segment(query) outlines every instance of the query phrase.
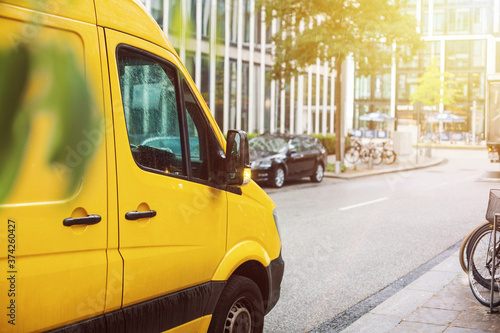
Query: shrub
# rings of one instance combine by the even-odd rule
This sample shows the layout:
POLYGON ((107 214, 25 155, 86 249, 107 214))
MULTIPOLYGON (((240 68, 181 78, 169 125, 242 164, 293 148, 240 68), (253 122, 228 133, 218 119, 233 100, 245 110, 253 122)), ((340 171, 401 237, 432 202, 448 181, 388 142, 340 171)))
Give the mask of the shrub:
POLYGON ((313 134, 312 136, 318 139, 323 145, 327 151, 329 155, 331 155, 335 154, 336 143, 336 139, 335 135, 328 134, 325 136, 318 134, 313 134))

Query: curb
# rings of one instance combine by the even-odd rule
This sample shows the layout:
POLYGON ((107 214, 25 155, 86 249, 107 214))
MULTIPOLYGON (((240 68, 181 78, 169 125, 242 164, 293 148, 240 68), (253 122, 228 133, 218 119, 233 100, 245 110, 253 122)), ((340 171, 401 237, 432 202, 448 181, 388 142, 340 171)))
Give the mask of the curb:
MULTIPOLYGON (((453 149, 474 150, 486 150, 488 146, 484 145, 471 145, 451 144, 432 144, 430 149, 453 149)), ((424 143, 422 144, 423 143, 419 144, 419 149, 428 148, 429 146, 430 145, 424 143)), ((412 144, 413 148, 417 148, 415 144, 412 144)))
POLYGON ((439 165, 447 160, 441 157, 437 157, 430 161, 425 163, 419 164, 406 163, 400 164, 396 166, 382 169, 366 169, 359 171, 349 171, 348 173, 336 174, 333 172, 325 172, 324 177, 342 179, 352 179, 370 176, 396 172, 400 172, 418 169, 439 165))

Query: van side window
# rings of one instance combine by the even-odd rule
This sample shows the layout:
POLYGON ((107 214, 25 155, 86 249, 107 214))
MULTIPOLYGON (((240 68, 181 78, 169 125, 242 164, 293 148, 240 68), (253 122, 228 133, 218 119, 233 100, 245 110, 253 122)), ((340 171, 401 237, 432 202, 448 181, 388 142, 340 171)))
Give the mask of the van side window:
POLYGON ((182 82, 186 112, 187 128, 188 135, 191 167, 191 173, 192 177, 202 180, 211 181, 216 177, 217 170, 223 170, 216 164, 221 162, 216 159, 221 156, 217 152, 222 150, 211 129, 205 115, 184 78, 182 82))
POLYGON ((156 172, 179 175, 186 175, 185 165, 182 150, 176 87, 176 69, 125 48, 120 48, 117 53, 118 59, 120 85, 127 129, 132 154, 137 164, 146 169, 151 169, 156 172))

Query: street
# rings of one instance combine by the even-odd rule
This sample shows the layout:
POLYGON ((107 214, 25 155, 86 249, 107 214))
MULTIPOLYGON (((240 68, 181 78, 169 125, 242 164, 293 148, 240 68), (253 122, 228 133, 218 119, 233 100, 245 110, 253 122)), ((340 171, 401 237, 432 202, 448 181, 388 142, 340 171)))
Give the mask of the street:
POLYGON ((266 317, 265 332, 307 332, 326 322, 409 273, 459 242, 479 223, 483 222, 488 201, 489 189, 500 187, 500 183, 493 181, 477 181, 487 170, 497 171, 498 165, 488 163, 486 150, 452 150, 434 149, 433 154, 447 159, 440 165, 424 169, 346 180, 325 178, 321 184, 314 184, 305 179, 287 184, 280 190, 264 187, 278 207, 280 231, 283 245, 283 257, 285 261, 285 274, 282 285, 280 301, 266 317))

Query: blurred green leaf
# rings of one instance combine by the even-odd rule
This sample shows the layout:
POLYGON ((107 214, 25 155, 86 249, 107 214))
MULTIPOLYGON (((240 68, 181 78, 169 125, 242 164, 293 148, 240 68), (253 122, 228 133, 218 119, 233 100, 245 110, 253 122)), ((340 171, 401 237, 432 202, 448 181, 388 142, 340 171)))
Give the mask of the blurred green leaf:
POLYGON ((29 123, 29 114, 21 112, 21 104, 27 85, 30 66, 30 62, 29 53, 25 45, 20 45, 16 50, 12 49, 0 51, 0 87, 0 180, 0 202, 2 202, 8 194, 15 180, 19 169, 22 163, 23 155, 28 135, 29 123))
POLYGON ((79 68, 72 53, 55 46, 47 46, 43 51, 37 53, 37 66, 44 69, 50 69, 53 85, 41 101, 38 109, 47 109, 54 113, 56 121, 52 139, 49 145, 49 164, 59 163, 67 166, 70 171, 70 183, 67 190, 71 193, 76 190, 84 173, 86 165, 94 154, 95 146, 90 144, 84 135, 84 131, 91 132, 97 128, 99 121, 92 118, 92 97, 83 74, 79 68), (78 156, 78 161, 71 161, 70 156, 78 156))
POLYGON ((47 163, 53 165, 64 165, 69 172, 69 181, 66 189, 68 194, 73 193, 80 184, 86 167, 98 148, 95 142, 91 143, 85 133, 92 133, 99 129, 100 117, 92 114, 93 100, 87 82, 73 53, 69 50, 55 45, 38 45, 36 49, 21 45, 15 49, 0 51, 0 121, 0 192, 0 202, 6 199, 16 180, 22 165, 33 118, 41 111, 50 113, 55 122, 51 137, 48 141, 48 152, 47 163), (26 98, 25 93, 35 77, 43 80, 42 86, 35 84, 35 97, 26 98))

